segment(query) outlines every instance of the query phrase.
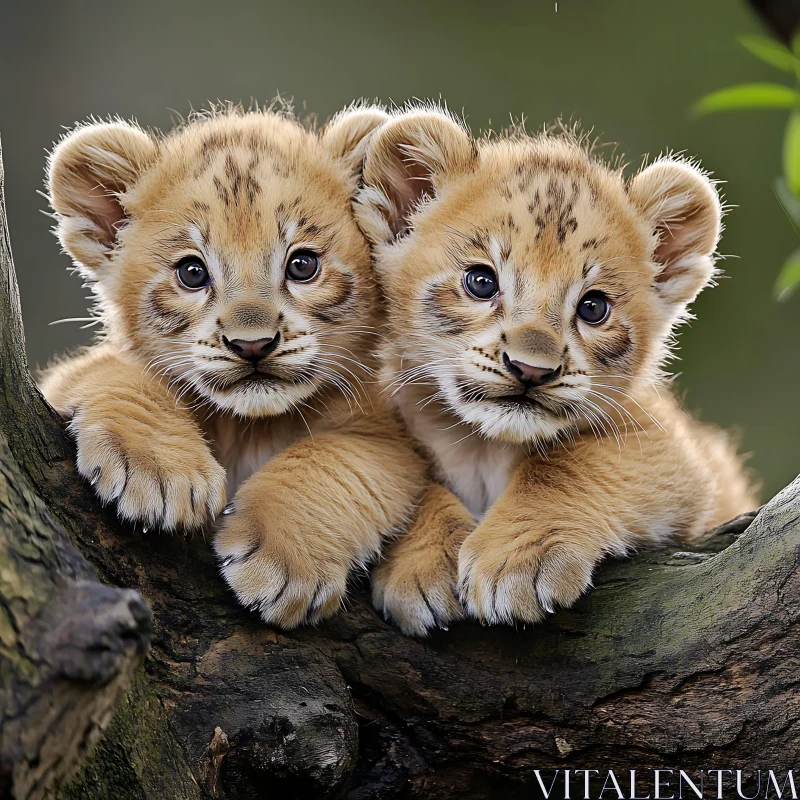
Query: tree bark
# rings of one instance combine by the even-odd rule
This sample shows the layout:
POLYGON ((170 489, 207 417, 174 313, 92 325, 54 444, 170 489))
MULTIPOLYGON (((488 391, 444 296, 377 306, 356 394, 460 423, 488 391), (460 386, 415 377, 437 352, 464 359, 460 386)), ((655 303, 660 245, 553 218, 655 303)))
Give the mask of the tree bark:
POLYGON ((133 530, 100 506, 74 469, 72 445, 27 373, 5 214, 0 205, 0 771, 0 797, 88 800, 247 800, 259 798, 495 798, 533 796, 536 768, 789 768, 796 763, 800 717, 797 619, 800 594, 800 482, 795 482, 759 512, 717 530, 690 553, 675 547, 603 565, 591 595, 539 626, 517 629, 461 623, 424 641, 405 638, 372 611, 365 585, 354 585, 349 610, 321 627, 284 633, 269 629, 235 602, 219 577, 208 542, 133 530))

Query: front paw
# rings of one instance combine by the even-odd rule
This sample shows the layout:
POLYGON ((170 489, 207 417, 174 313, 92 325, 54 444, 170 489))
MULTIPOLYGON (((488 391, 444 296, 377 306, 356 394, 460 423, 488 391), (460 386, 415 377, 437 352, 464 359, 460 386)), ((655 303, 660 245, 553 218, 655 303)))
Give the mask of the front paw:
POLYGON ((390 551, 385 560, 376 566, 372 574, 372 597, 375 608, 399 627, 404 634, 412 636, 426 636, 434 627, 447 630, 450 622, 460 619, 463 615, 461 604, 456 594, 457 572, 454 560, 446 551, 404 549, 400 547, 390 551))
POLYGON ((199 528, 215 517, 225 504, 225 471, 216 461, 198 432, 185 421, 129 401, 117 408, 112 401, 106 401, 102 407, 78 410, 68 427, 77 444, 77 467, 80 474, 89 481, 104 504, 116 502, 118 515, 125 520, 166 530, 199 528))
POLYGON ((459 592, 467 612, 472 616, 486 623, 538 622, 558 607, 569 607, 590 587, 593 569, 601 554, 575 540, 575 535, 556 530, 526 533, 509 540, 507 532, 497 531, 496 535, 479 529, 464 541, 459 556, 459 592))
POLYGON ((304 624, 314 624, 332 615, 342 607, 345 599, 349 565, 316 550, 293 534, 281 535, 281 526, 265 518, 264 511, 238 499, 223 511, 226 523, 216 536, 214 547, 219 558, 222 575, 243 605, 257 611, 264 622, 286 630, 304 624))

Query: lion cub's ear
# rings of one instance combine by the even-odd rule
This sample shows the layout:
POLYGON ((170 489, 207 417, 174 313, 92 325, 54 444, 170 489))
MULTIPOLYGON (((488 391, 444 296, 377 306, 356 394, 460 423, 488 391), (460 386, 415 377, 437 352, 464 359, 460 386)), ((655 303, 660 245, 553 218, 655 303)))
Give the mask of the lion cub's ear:
POLYGON ((51 205, 59 216, 57 232, 62 245, 76 263, 84 267, 91 273, 107 264, 109 256, 115 245, 118 232, 125 221, 124 194, 137 181, 145 167, 155 158, 157 147, 155 140, 139 128, 122 122, 86 125, 67 135, 56 147, 48 163, 47 182, 51 205))
POLYGON ((369 142, 363 172, 364 187, 357 197, 356 214, 363 231, 374 245, 390 242, 411 228, 411 219, 418 204, 425 196, 432 197, 441 192, 449 177, 466 174, 473 166, 478 154, 475 143, 468 131, 443 111, 416 110, 401 114, 380 128, 369 142))
POLYGON ((351 172, 356 173, 361 171, 370 135, 390 118, 389 114, 378 106, 353 106, 337 113, 323 129, 321 133, 321 141, 335 157, 344 160, 351 172))
POLYGON ((643 213, 653 232, 653 260, 658 270, 655 279, 656 288, 662 298, 669 304, 683 307, 692 301, 711 279, 714 273, 714 255, 721 232, 721 204, 713 182, 698 168, 682 161, 662 158, 632 178, 629 184, 629 196, 636 207, 643 213))

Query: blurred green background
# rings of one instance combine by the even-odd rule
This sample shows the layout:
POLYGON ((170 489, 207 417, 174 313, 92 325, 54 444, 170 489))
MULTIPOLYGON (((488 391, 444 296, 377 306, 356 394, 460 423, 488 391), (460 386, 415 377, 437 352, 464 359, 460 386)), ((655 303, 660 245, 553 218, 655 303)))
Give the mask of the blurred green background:
POLYGON ((729 215, 721 252, 737 256, 724 262, 727 277, 696 304, 697 320, 681 334, 680 386, 689 407, 704 419, 738 428, 768 497, 796 476, 800 465, 800 373, 800 297, 781 305, 772 301, 772 283, 785 256, 797 246, 796 236, 773 195, 771 182, 780 172, 780 141, 785 112, 739 112, 692 120, 686 110, 700 94, 735 82, 782 79, 736 45, 736 35, 764 32, 742 0, 559 0, 557 12, 552 0, 410 0, 388 3, 347 0, 300 0, 276 2, 189 0, 119 4, 77 1, 0 2, 0 124, 6 171, 6 194, 31 364, 44 365, 53 354, 90 340, 92 334, 77 323, 47 326, 54 319, 85 316, 85 292, 50 233, 41 188, 45 152, 63 128, 90 115, 136 117, 142 124, 169 128, 172 109, 184 113, 209 99, 266 100, 279 91, 324 119, 357 96, 400 102, 412 97, 442 97, 477 130, 524 115, 532 129, 560 115, 581 120, 638 164, 644 154, 686 149, 724 181, 727 201, 737 207, 729 215))

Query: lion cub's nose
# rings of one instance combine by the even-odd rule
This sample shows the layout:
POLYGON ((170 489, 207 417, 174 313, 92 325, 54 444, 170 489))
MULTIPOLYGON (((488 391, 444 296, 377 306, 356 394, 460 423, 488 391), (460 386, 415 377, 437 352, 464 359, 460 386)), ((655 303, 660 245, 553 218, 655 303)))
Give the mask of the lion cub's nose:
POLYGON ((273 338, 262 338, 255 340, 234 339, 230 340, 223 336, 223 342, 227 348, 242 359, 256 363, 266 357, 275 350, 279 343, 280 339, 280 333, 276 333, 273 338))
POLYGON ((530 386, 542 386, 554 382, 561 375, 562 369, 561 365, 554 369, 547 367, 538 367, 516 360, 511 360, 506 352, 503 355, 503 362, 506 368, 513 377, 519 381, 530 386))

